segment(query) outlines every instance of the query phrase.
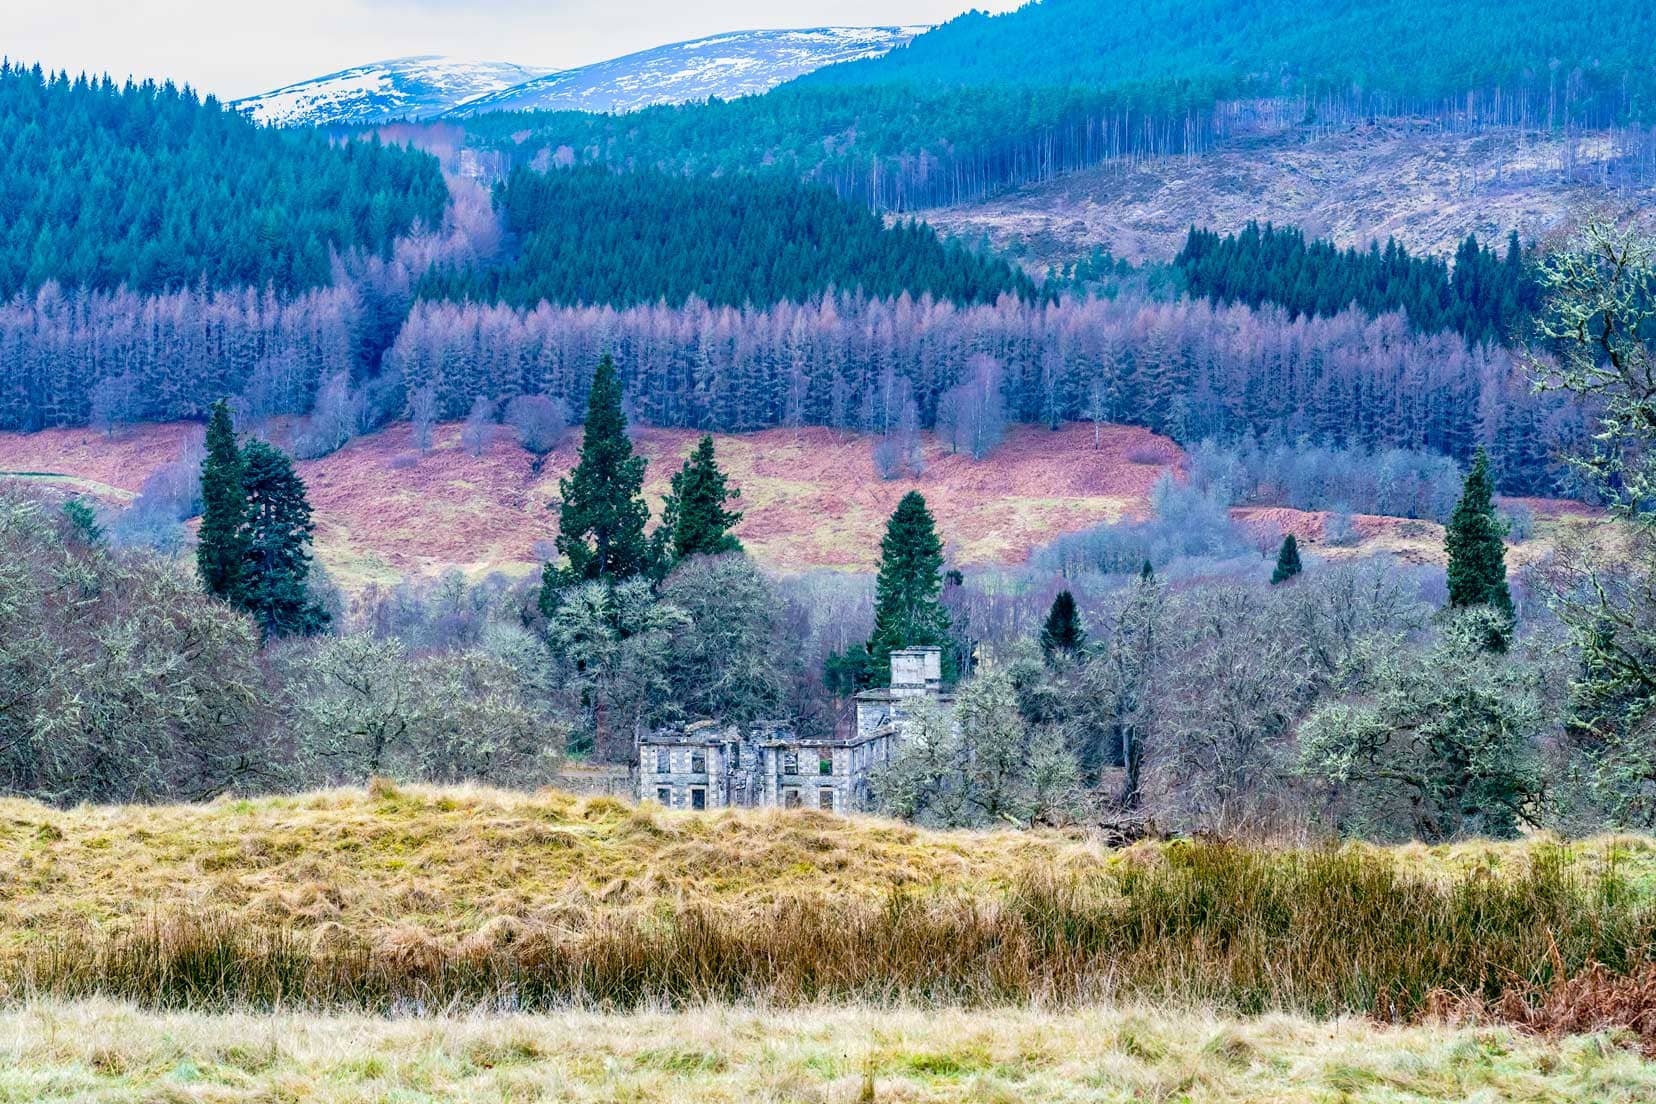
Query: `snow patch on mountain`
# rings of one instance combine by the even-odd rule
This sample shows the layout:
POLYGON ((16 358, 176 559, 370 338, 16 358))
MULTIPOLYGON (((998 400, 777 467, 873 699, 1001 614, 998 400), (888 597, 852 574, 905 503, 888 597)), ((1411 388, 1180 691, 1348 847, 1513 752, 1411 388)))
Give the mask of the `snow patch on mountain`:
POLYGON ((827 65, 883 55, 929 29, 924 26, 830 27, 795 30, 766 30, 730 33, 669 45, 578 68, 553 73, 507 89, 482 95, 448 112, 463 117, 489 111, 522 110, 579 110, 599 112, 625 112, 659 104, 693 102, 715 97, 726 99, 757 94, 827 65))
POLYGON ((281 126, 306 125, 357 125, 383 123, 396 119, 422 119, 439 115, 469 101, 531 81, 550 72, 544 68, 527 67, 505 62, 470 62, 431 55, 381 61, 337 72, 232 102, 230 106, 262 124, 281 126))

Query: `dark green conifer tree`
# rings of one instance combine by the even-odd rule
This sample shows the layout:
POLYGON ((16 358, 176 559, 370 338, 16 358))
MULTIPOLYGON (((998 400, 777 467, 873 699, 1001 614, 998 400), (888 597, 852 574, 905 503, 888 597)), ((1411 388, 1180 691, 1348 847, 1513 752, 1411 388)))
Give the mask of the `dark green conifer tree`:
POLYGON ((1055 597, 1040 634, 1039 641, 1044 655, 1049 663, 1056 658, 1074 656, 1085 643, 1086 634, 1072 593, 1066 588, 1055 597))
POLYGON ((238 601, 241 574, 247 555, 246 523, 248 511, 243 456, 237 444, 233 422, 227 402, 221 399, 214 404, 205 437, 205 452, 201 472, 203 511, 198 537, 197 564, 202 583, 208 593, 231 602, 238 601))
POLYGON ((741 513, 727 510, 724 505, 739 493, 727 488, 727 475, 717 467, 712 437, 705 434, 679 472, 672 477, 671 490, 665 501, 661 529, 665 535, 671 560, 675 563, 696 555, 714 555, 741 551, 741 544, 731 531, 741 518, 741 513))
POLYGON ((264 441, 253 440, 242 451, 247 502, 244 561, 238 588, 238 604, 253 616, 267 637, 313 634, 325 629, 330 615, 313 600, 308 587, 311 561, 310 547, 313 525, 304 484, 285 453, 264 441))
POLYGON ((556 549, 564 559, 564 565, 546 564, 539 605, 548 614, 557 606, 557 592, 564 587, 593 579, 617 583, 642 574, 656 574, 659 551, 644 534, 649 509, 641 493, 646 461, 635 455, 626 428, 620 380, 611 357, 605 353, 597 367, 589 397, 579 461, 570 476, 560 481, 561 505, 556 549))
POLYGON ((1465 481, 1463 493, 1446 528, 1445 544, 1448 557, 1447 576, 1450 608, 1489 606, 1510 621, 1515 614, 1506 578, 1504 538, 1507 527, 1496 515, 1487 454, 1480 447, 1465 481))
POLYGON ((98 523, 95 509, 80 498, 71 498, 63 503, 62 509, 70 540, 77 544, 87 547, 103 547, 105 540, 105 534, 102 526, 98 523))
POLYGON ((1303 569, 1295 535, 1289 532, 1283 540, 1271 579, 1272 585, 1278 585, 1300 574, 1303 569))
POLYGON ((917 646, 937 646, 943 648, 945 679, 954 677, 953 649, 949 648, 950 616, 939 600, 942 583, 943 548, 932 516, 921 493, 912 490, 904 496, 890 520, 881 546, 882 557, 876 584, 875 628, 868 645, 868 679, 879 686, 889 682, 889 657, 893 650, 917 646))

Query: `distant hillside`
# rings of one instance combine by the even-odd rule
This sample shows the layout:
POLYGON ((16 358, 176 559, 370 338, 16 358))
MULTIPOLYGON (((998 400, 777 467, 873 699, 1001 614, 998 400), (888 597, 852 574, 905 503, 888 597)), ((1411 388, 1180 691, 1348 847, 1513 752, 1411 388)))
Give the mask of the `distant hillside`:
POLYGON ((551 110, 626 112, 649 106, 751 96, 828 65, 879 56, 927 31, 925 25, 742 31, 671 44, 567 70, 499 62, 471 62, 428 54, 369 63, 284 86, 229 104, 258 123, 280 126, 374 125, 395 120, 421 120, 445 115, 457 117, 496 111, 551 110))
POLYGON ((147 292, 197 285, 273 287, 287 291, 329 283, 334 256, 356 250, 379 253, 416 221, 438 226, 448 194, 436 160, 426 155, 369 142, 330 143, 320 135, 263 130, 217 102, 174 87, 45 76, 40 70, 0 65, 0 300, 55 280, 65 285, 147 292))
POLYGON ((1012 83, 1047 87, 1157 85, 1205 86, 1224 96, 1331 95, 1361 99, 1370 104, 1435 108, 1471 92, 1505 90, 1508 112, 1551 108, 1576 119, 1590 111, 1600 122, 1642 114, 1656 108, 1656 73, 1649 64, 1649 45, 1656 40, 1656 10, 1639 0, 1613 0, 1585 6, 1563 0, 1515 0, 1495 6, 1479 0, 1353 0, 1331 5, 1292 0, 1038 0, 1001 16, 970 11, 886 56, 818 74, 807 82, 852 85, 896 82, 971 87, 1012 83))
POLYGON ((795 77, 838 63, 880 56, 927 30, 924 26, 899 27, 829 27, 808 29, 744 31, 671 44, 586 66, 556 72, 461 103, 450 114, 473 115, 489 111, 566 110, 625 112, 653 105, 736 98, 761 93, 795 77))
POLYGON ((445 57, 427 55, 381 61, 346 69, 235 101, 228 105, 259 123, 280 126, 309 125, 370 125, 398 119, 418 120, 446 112, 462 104, 542 76, 549 70, 501 62, 467 62, 445 57))
POLYGON ((1348 248, 1394 238, 1413 253, 1450 257, 1468 233, 1497 242, 1515 230, 1525 244, 1543 242, 1566 226, 1575 214, 1603 204, 1618 210, 1656 206, 1656 147, 1623 149, 1631 135, 1591 132, 1571 137, 1524 135, 1509 127, 1470 135, 1402 124, 1354 125, 1325 130, 1295 127, 1227 142, 1196 160, 1169 158, 1084 170, 978 200, 926 211, 927 222, 966 241, 988 240, 1037 271, 1069 263, 1101 244, 1130 262, 1167 262, 1178 252, 1191 225, 1233 233, 1254 220, 1296 225, 1348 248))
POLYGON ((1115 3, 1111 0, 1046 0, 1004 16, 966 15, 880 57, 820 69, 761 97, 612 117, 569 112, 494 116, 473 139, 508 155, 532 157, 541 149, 566 149, 579 158, 707 173, 780 165, 831 184, 844 195, 880 208, 902 210, 959 202, 1108 162, 1201 152, 1265 122, 1348 122, 1413 113, 1447 126, 1517 125, 1533 132, 1644 121, 1656 107, 1656 75, 1645 55, 1656 34, 1656 12, 1636 0, 1612 0, 1585 10, 1561 0, 1527 0, 1497 7, 1472 0, 1367 0, 1345 5, 1314 5, 1295 0, 1115 3))

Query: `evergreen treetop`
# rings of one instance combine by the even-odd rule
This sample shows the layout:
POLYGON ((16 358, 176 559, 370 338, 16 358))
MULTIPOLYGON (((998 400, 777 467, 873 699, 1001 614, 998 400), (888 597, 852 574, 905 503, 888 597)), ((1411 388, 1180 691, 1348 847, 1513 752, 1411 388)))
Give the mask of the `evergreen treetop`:
POLYGON ((542 610, 555 608, 557 591, 568 585, 595 580, 617 583, 641 575, 656 574, 657 551, 643 531, 650 511, 641 493, 646 461, 635 455, 626 428, 620 380, 611 356, 605 353, 596 368, 589 399, 579 460, 571 474, 560 482, 561 504, 556 548, 565 561, 561 568, 549 563, 543 573, 542 610))
POLYGON ((1302 573, 1302 564, 1295 535, 1289 532, 1285 537, 1280 548, 1275 568, 1271 578, 1272 585, 1278 585, 1302 573))
POLYGON ((1507 527, 1496 515, 1487 454, 1480 448, 1465 479, 1464 489, 1446 528, 1445 543, 1448 556, 1447 576, 1450 606, 1454 608, 1489 606, 1510 620, 1515 613, 1506 578, 1504 538, 1507 527))
POLYGON ((676 562, 698 555, 717 555, 741 550, 740 542, 731 531, 741 518, 742 513, 726 510, 725 504, 740 493, 727 487, 727 475, 717 466, 712 436, 704 435, 691 455, 671 480, 671 489, 664 503, 662 526, 671 559, 676 562))
POLYGON ((312 600, 308 585, 312 558, 309 549, 314 527, 304 484, 285 453, 264 441, 253 440, 242 451, 247 502, 245 561, 237 589, 237 603, 252 615, 267 637, 316 634, 327 626, 330 615, 312 600))
POLYGON ((1072 593, 1066 588, 1055 597, 1041 631, 1039 640, 1042 651, 1049 662, 1060 655, 1072 656, 1085 644, 1086 634, 1072 593))
POLYGON ((875 627, 868 645, 870 681, 883 686, 889 679, 890 652, 908 647, 935 646, 943 648, 944 678, 953 678, 953 650, 948 647, 950 616, 939 600, 942 584, 943 548, 932 516, 921 493, 912 490, 904 496, 890 520, 881 546, 882 556, 876 584, 875 627))
POLYGON ((246 525, 248 509, 243 456, 237 444, 233 421, 227 402, 222 399, 214 404, 205 437, 205 452, 201 472, 203 510, 196 553, 198 569, 205 590, 210 594, 232 602, 236 602, 247 553, 246 525))

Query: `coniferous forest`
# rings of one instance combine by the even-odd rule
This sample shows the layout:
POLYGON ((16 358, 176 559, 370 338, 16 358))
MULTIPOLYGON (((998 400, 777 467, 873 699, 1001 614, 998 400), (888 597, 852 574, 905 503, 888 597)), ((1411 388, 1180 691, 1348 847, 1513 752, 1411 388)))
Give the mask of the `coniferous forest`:
POLYGON ((118 85, 109 79, 74 78, 0 62, 0 298, 33 291, 48 282, 102 291, 165 292, 199 286, 215 289, 251 287, 290 293, 330 283, 336 257, 353 252, 383 254, 416 224, 437 226, 448 195, 434 157, 367 141, 333 144, 317 133, 262 130, 215 101, 169 84, 118 85))
POLYGON ((497 189, 494 199, 505 231, 518 246, 502 263, 436 272, 423 286, 425 297, 505 302, 515 306, 602 304, 621 307, 663 301, 676 306, 691 298, 728 306, 807 300, 836 289, 889 298, 906 291, 964 303, 991 302, 1004 292, 1031 299, 1036 293, 1031 279, 1005 262, 941 242, 924 224, 900 223, 888 229, 877 216, 839 200, 831 191, 775 174, 720 179, 674 176, 651 170, 619 173, 593 166, 543 172, 518 168, 497 189))
POLYGON ((1539 301, 1541 291, 1514 232, 1501 255, 1468 235, 1456 252, 1452 269, 1443 259, 1412 256, 1390 239, 1383 250, 1376 241, 1365 251, 1341 250, 1326 240, 1308 241, 1297 228, 1251 224, 1238 234, 1223 235, 1193 227, 1173 263, 1190 293, 1221 303, 1239 302, 1256 308, 1269 302, 1286 308, 1293 315, 1331 316, 1353 306, 1372 316, 1394 311, 1404 311, 1414 329, 1429 333, 1453 329, 1474 343, 1519 341, 1539 301))

